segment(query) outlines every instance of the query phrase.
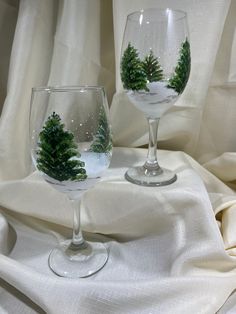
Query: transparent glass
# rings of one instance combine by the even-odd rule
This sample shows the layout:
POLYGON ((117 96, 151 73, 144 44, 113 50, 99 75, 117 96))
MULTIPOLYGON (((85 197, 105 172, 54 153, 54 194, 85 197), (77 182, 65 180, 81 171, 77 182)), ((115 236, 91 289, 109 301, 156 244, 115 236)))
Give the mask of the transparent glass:
POLYGON ((107 99, 103 87, 80 86, 70 87, 41 87, 32 89, 30 120, 30 140, 32 161, 46 182, 59 191, 66 194, 70 200, 74 212, 73 231, 73 237, 53 249, 49 257, 49 265, 53 272, 60 276, 73 278, 91 276, 106 264, 108 257, 108 251, 103 243, 85 241, 80 228, 80 201, 83 193, 93 186, 99 180, 103 173, 109 166, 112 154, 111 130, 109 121, 107 99))
POLYGON ((136 184, 147 186, 159 186, 173 183, 177 178, 176 174, 169 170, 161 168, 158 163, 157 156, 157 136, 159 120, 163 114, 172 107, 184 90, 187 83, 190 71, 191 61, 187 21, 187 17, 185 12, 168 9, 164 10, 154 9, 149 9, 131 13, 127 18, 126 25, 123 37, 120 68, 121 72, 121 80, 125 91, 130 101, 146 116, 149 127, 149 146, 147 159, 144 166, 128 169, 124 177, 129 181, 136 184))

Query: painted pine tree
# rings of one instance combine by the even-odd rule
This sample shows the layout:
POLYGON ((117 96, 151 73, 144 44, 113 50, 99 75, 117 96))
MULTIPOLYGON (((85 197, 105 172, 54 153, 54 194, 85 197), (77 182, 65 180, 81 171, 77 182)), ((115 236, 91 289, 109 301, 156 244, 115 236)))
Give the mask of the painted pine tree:
POLYGON ((188 39, 186 37, 186 39, 182 44, 180 50, 180 54, 177 65, 174 72, 173 76, 170 79, 168 85, 169 88, 173 88, 178 94, 182 93, 187 83, 190 72, 191 63, 190 46, 188 39))
POLYGON ((54 112, 48 118, 44 125, 42 130, 39 135, 39 148, 37 152, 38 157, 37 160, 37 168, 41 171, 46 174, 50 177, 60 181, 72 180, 73 181, 81 181, 87 179, 86 170, 84 169, 85 163, 79 160, 80 155, 77 149, 77 146, 74 140, 74 135, 70 132, 65 129, 63 124, 59 115, 54 112))
POLYGON ((150 82, 161 81, 163 78, 163 71, 158 60, 154 55, 152 50, 151 49, 149 55, 146 56, 142 64, 144 72, 145 72, 148 82, 150 82))
POLYGON ((148 90, 146 85, 147 83, 147 78, 145 73, 143 69, 142 62, 139 57, 138 54, 137 49, 136 49, 129 43, 123 54, 121 62, 121 78, 123 85, 124 89, 129 90, 148 90))
POLYGON ((110 127, 104 108, 101 108, 99 115, 99 121, 98 123, 99 125, 95 135, 94 138, 93 142, 89 150, 97 153, 107 153, 111 151, 112 147, 112 140, 111 136, 110 127))

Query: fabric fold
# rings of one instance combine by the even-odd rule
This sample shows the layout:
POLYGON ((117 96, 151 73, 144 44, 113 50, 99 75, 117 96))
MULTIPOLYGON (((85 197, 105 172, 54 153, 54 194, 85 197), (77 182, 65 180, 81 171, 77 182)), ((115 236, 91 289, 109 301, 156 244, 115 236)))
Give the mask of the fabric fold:
MULTIPOLYGON (((21 181, 8 182, 6 186, 0 185, 0 195, 4 205, 9 209, 6 217, 15 230, 18 239, 8 257, 0 254, 0 277, 24 294, 47 313, 74 313, 165 313, 188 314, 194 309, 210 314, 217 311, 236 287, 235 257, 225 251, 225 245, 211 204, 217 204, 209 198, 209 188, 214 184, 219 192, 218 199, 224 195, 232 198, 232 191, 224 186, 217 178, 210 174, 187 155, 181 152, 159 151, 159 160, 161 165, 177 172, 178 179, 174 184, 158 188, 137 186, 125 181, 124 174, 128 166, 142 164, 146 154, 146 149, 132 149, 116 148, 110 167, 96 186, 84 194, 82 205, 82 228, 87 239, 104 242, 109 250, 109 259, 103 270, 88 279, 62 279, 53 274, 48 267, 48 257, 52 248, 71 235, 71 229, 65 228, 72 225, 72 213, 66 198, 55 191, 39 177, 37 173, 21 181), (17 219, 21 213, 32 219, 17 219), (36 194, 41 196, 36 203, 36 194), (10 197, 14 191, 15 198, 10 197)), ((222 210, 222 227, 224 227, 224 212, 227 207, 222 203, 220 208, 215 208, 218 213, 222 210)), ((227 203, 233 204, 233 199, 227 203)))
POLYGON ((0 253, 4 254, 8 254, 11 248, 11 246, 12 242, 16 239, 13 239, 13 241, 10 240, 10 238, 12 235, 11 236, 10 231, 8 223, 5 217, 4 216, 0 214, 0 253))

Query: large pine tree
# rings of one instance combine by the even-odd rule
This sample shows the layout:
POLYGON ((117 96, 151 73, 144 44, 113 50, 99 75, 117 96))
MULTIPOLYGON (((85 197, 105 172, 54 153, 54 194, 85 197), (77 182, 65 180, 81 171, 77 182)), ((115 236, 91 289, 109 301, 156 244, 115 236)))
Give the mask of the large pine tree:
POLYGON ((168 85, 169 88, 173 88, 178 94, 182 93, 187 83, 190 72, 191 63, 190 46, 188 39, 186 38, 187 39, 183 42, 181 46, 179 59, 173 75, 170 79, 168 85))
POLYGON ((81 181, 87 179, 86 170, 84 169, 85 163, 79 160, 80 155, 77 149, 77 146, 74 140, 74 135, 70 132, 64 129, 64 125, 61 121, 60 116, 54 112, 49 116, 42 130, 39 135, 39 148, 37 152, 38 157, 37 160, 37 168, 44 173, 53 178, 59 181, 71 180, 74 181, 81 181))
POLYGON ((121 78, 123 85, 124 89, 131 90, 148 90, 146 85, 147 83, 147 78, 144 70, 143 69, 142 62, 138 56, 138 54, 137 49, 136 49, 129 43, 123 54, 121 62, 121 78))
POLYGON ((161 81, 163 78, 163 71, 158 60, 154 55, 152 50, 151 49, 149 55, 146 56, 142 64, 142 65, 148 81, 149 82, 161 81))

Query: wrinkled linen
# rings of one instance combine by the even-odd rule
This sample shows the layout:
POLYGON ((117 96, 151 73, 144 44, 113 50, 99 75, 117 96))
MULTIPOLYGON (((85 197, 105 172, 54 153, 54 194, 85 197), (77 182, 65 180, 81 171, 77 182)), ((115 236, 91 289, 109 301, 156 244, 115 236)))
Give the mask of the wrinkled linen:
POLYGON ((110 0, 63 1, 41 0, 0 0, 0 37, 3 44, 0 53, 0 97, 1 107, 5 99, 0 121, 0 196, 1 211, 0 222, 0 313, 201 313, 236 313, 235 276, 236 239, 235 234, 235 192, 221 182, 215 175, 235 190, 235 86, 236 71, 235 54, 236 45, 235 26, 236 1, 226 0, 139 0, 133 1, 113 0, 113 11, 110 0), (102 271, 90 278, 78 280, 61 279, 51 273, 47 264, 47 258, 51 248, 71 234, 72 214, 66 197, 53 190, 35 173, 29 176, 30 162, 28 139, 28 118, 31 88, 40 85, 73 85, 84 84, 105 85, 110 103, 116 86, 116 93, 111 104, 111 118, 115 145, 126 146, 137 146, 147 144, 148 140, 147 126, 144 116, 129 103, 121 88, 119 69, 121 42, 127 14, 144 7, 155 7, 180 9, 188 12, 192 61, 192 70, 186 90, 175 105, 160 121, 159 139, 161 148, 183 150, 200 161, 209 171, 203 168, 184 153, 159 151, 160 164, 178 171, 178 181, 169 187, 155 188, 138 187, 124 181, 123 176, 126 167, 144 161, 146 150, 116 149, 110 170, 105 175, 102 182, 84 196, 82 207, 82 225, 88 236, 104 240, 110 251, 110 259, 102 271), (117 69, 115 83, 114 63, 117 69), (95 231, 104 235, 94 235, 95 231))
POLYGON ((222 230, 221 219, 216 220, 215 215, 224 217, 224 212, 236 203, 235 193, 183 152, 158 151, 161 165, 177 172, 178 179, 174 184, 163 187, 145 187, 134 185, 124 180, 123 175, 128 166, 142 163, 146 154, 146 149, 119 149, 115 148, 111 166, 102 179, 94 188, 84 194, 82 205, 82 224, 86 237, 104 241, 108 248, 110 256, 108 262, 100 272, 86 279, 67 279, 58 277, 51 272, 47 263, 48 254, 53 247, 71 233, 72 211, 66 198, 43 181, 36 172, 23 180, 8 182, 0 185, 0 198, 7 209, 2 208, 2 214, 10 222, 12 236, 16 241, 10 254, 0 254, 0 277, 4 280, 0 297, 0 309, 10 314, 16 308, 18 313, 86 313, 213 313, 219 310, 236 287, 236 254, 228 254, 221 233, 228 229, 225 224, 222 230))

